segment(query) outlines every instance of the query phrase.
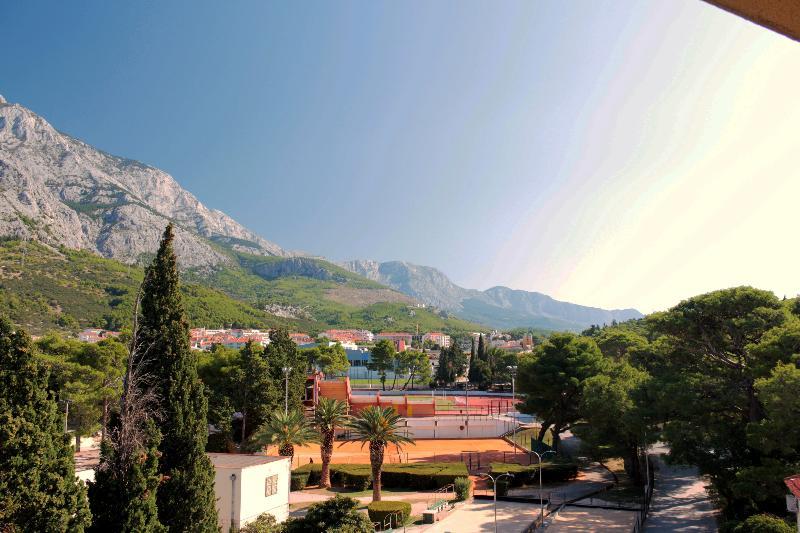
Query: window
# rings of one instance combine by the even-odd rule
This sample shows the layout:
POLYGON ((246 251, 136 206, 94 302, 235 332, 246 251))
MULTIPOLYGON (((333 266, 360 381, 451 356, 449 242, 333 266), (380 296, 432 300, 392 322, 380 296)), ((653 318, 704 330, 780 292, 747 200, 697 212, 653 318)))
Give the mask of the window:
POLYGON ((265 483, 265 496, 268 497, 277 494, 278 490, 278 475, 267 476, 265 483))

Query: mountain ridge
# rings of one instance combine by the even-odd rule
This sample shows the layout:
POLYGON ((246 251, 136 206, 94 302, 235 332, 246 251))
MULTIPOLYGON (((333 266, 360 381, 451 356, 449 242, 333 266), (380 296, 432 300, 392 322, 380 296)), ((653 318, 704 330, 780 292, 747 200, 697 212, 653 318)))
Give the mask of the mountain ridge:
POLYGON ((581 330, 591 325, 624 321, 644 317, 640 312, 632 308, 611 310, 559 301, 543 293, 513 289, 503 286, 495 286, 483 291, 461 287, 454 283, 438 269, 402 261, 349 260, 338 263, 345 268, 416 298, 427 304, 442 308, 466 319, 499 327, 539 327, 545 329, 562 329, 581 330))
POLYGON ((483 291, 457 286, 439 269, 402 262, 351 261, 338 264, 306 254, 289 251, 253 232, 219 210, 205 206, 169 174, 145 163, 107 153, 53 127, 48 121, 20 104, 9 103, 0 95, 0 237, 36 241, 56 249, 62 247, 85 251, 129 264, 144 264, 156 249, 165 225, 175 223, 175 249, 182 270, 195 281, 216 289, 221 285, 228 294, 252 305, 265 305, 278 309, 290 309, 300 302, 307 305, 312 292, 317 300, 316 312, 334 322, 336 314, 382 303, 414 306, 417 301, 468 320, 496 327, 523 326, 553 329, 578 329, 591 323, 641 317, 631 310, 609 311, 557 301, 545 295, 499 287, 483 291), (249 294, 235 283, 253 288, 249 294), (255 274, 267 284, 257 282, 250 277, 255 274), (304 278, 306 284, 289 281, 304 278), (354 274, 364 280, 350 279, 354 274), (348 309, 331 307, 334 303, 348 309))

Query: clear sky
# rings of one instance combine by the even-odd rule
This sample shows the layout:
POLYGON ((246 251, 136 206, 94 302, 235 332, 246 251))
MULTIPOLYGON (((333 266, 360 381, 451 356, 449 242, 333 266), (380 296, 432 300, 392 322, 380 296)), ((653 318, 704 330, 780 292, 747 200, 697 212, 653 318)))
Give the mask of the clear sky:
POLYGON ((644 1, 412 1, 240 2, 2 2, 2 49, 0 53, 0 94, 41 114, 60 129, 105 150, 163 168, 207 205, 220 209, 279 245, 333 258, 400 259, 438 267, 461 285, 478 288, 501 285, 542 292, 577 303, 609 307, 665 308, 692 294, 745 283, 791 296, 800 292, 800 163, 800 44, 696 0, 644 1))

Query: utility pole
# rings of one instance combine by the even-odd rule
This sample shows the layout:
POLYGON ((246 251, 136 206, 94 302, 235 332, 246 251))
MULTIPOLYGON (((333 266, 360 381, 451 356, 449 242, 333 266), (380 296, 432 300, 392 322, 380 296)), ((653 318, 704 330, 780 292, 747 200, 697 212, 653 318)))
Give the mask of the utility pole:
POLYGON ((497 482, 502 476, 514 477, 508 473, 499 474, 496 478, 486 472, 485 474, 481 474, 492 480, 493 484, 494 500, 494 525, 495 533, 498 531, 497 526, 497 509, 496 505, 497 499, 497 482))
POLYGON ((517 366, 507 366, 507 370, 509 370, 511 374, 512 382, 512 414, 513 418, 512 435, 512 441, 514 444, 514 454, 516 457, 517 450, 516 441, 517 419, 516 415, 515 392, 515 379, 517 370, 517 366))
POLYGON ((285 415, 288 415, 288 383, 289 375, 293 367, 286 366, 288 367, 283 367, 283 371, 285 378, 285 415))
POLYGON ((541 455, 537 452, 532 450, 532 452, 536 455, 538 459, 539 471, 539 494, 541 513, 541 525, 545 524, 544 523, 544 507, 542 490, 542 457, 549 453, 555 454, 556 452, 552 450, 545 451, 541 455))

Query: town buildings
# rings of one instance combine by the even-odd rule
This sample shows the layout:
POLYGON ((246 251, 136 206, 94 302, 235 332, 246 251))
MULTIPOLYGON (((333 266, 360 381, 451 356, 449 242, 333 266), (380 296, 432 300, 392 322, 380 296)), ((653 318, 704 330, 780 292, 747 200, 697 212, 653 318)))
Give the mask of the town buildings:
POLYGON ((95 343, 107 338, 111 338, 119 336, 121 332, 117 332, 100 329, 91 328, 87 328, 79 333, 79 340, 83 342, 95 343))
POLYGON ((451 338, 450 336, 440 332, 428 332, 422 336, 422 340, 423 344, 428 341, 437 346, 441 348, 449 348, 451 344, 451 338))

